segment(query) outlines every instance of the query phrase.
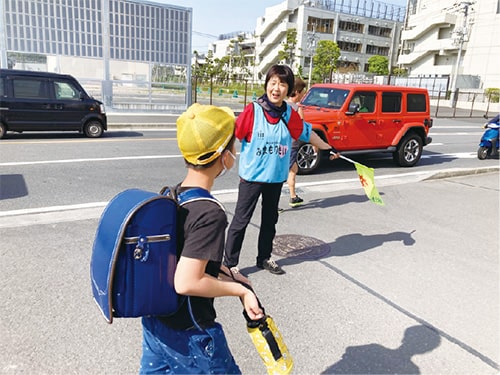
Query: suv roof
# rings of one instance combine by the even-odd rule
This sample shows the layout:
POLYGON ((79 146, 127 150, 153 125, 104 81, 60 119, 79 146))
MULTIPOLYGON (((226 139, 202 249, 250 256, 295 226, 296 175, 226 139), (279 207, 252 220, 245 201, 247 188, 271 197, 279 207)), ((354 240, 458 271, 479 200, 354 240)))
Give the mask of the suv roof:
POLYGON ((311 87, 337 88, 356 90, 360 89, 373 90, 393 91, 397 92, 404 91, 415 91, 425 93, 427 94, 427 89, 423 88, 416 87, 396 86, 390 85, 368 84, 358 84, 352 83, 348 84, 340 83, 324 83, 322 84, 315 84, 311 87))

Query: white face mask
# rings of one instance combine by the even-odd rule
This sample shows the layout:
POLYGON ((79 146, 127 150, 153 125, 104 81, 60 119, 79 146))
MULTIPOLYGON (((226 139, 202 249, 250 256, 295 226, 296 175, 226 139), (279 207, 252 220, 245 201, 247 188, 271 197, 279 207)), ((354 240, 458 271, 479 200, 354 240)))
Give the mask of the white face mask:
MULTIPOLYGON (((224 158, 222 157, 221 156, 221 161, 223 169, 217 176, 217 178, 221 177, 226 174, 226 173, 229 169, 226 166, 224 162, 224 158)), ((232 151, 226 150, 233 159, 234 160, 236 160, 236 156, 231 152, 232 151)))

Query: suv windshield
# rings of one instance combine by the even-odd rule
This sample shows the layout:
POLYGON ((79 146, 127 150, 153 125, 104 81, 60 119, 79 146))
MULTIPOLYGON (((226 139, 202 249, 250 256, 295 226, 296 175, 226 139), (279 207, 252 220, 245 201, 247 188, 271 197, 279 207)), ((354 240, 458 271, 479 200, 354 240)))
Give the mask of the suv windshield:
POLYGON ((301 104, 305 106, 314 106, 335 109, 340 109, 344 103, 350 91, 346 90, 333 88, 319 87, 312 87, 302 101, 301 104))

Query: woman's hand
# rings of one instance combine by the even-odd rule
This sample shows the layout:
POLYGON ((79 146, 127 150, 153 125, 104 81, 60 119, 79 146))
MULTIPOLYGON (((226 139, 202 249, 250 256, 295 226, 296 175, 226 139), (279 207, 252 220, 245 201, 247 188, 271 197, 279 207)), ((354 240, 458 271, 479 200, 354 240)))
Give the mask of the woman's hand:
POLYGON ((329 157, 330 160, 338 159, 340 157, 340 153, 336 150, 333 148, 331 148, 329 152, 330 156, 329 157))

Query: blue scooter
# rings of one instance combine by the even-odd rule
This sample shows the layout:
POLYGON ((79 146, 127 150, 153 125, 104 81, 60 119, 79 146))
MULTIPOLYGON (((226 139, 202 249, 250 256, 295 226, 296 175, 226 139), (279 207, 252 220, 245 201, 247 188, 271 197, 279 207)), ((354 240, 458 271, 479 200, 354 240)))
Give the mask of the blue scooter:
POLYGON ((482 127, 486 129, 481 139, 477 153, 478 159, 483 160, 490 156, 494 156, 498 157, 499 141, 499 132, 500 122, 498 114, 496 117, 489 121, 482 127))

